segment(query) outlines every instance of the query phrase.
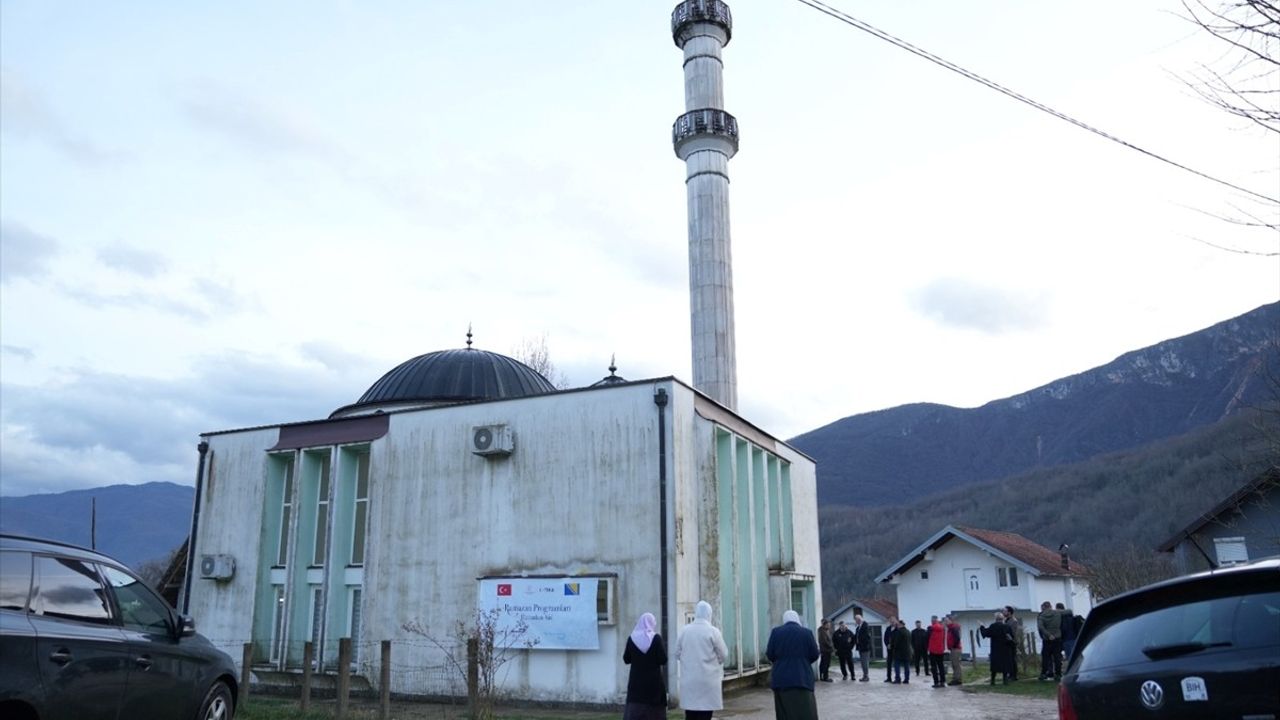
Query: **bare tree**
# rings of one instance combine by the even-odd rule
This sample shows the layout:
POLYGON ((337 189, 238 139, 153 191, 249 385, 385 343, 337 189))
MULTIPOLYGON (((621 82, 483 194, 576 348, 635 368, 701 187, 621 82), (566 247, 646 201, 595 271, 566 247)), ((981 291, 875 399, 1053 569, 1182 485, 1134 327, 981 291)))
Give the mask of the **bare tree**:
POLYGON ((486 611, 476 610, 470 621, 459 621, 450 636, 442 638, 433 634, 419 621, 409 621, 402 626, 405 630, 424 638, 442 652, 447 664, 459 677, 475 700, 471 713, 472 720, 494 720, 495 714, 494 707, 498 689, 505 674, 499 672, 517 651, 530 649, 538 643, 537 638, 527 638, 528 626, 522 619, 512 624, 502 621, 503 610, 495 608, 486 611))
MULTIPOLYGON (((1214 0, 1182 0, 1188 19, 1204 31, 1224 44, 1224 52, 1214 63, 1202 63, 1187 84, 1208 103, 1270 134, 1280 135, 1280 3, 1275 0, 1214 0)), ((1241 226, 1280 230, 1280 201, 1250 196, 1250 206, 1234 205, 1232 214, 1216 216, 1241 226)), ((1267 252, 1262 254, 1272 256, 1280 253, 1267 252)), ((1277 172, 1280 168, 1271 167, 1270 172, 1277 172)))
POLYGON ((568 377, 556 367, 550 358, 547 334, 544 332, 541 336, 524 338, 512 351, 513 357, 538 372, 554 386, 558 389, 565 389, 569 387, 568 377))
POLYGON ((1087 566, 1090 591, 1095 603, 1133 589, 1175 576, 1176 572, 1172 557, 1168 554, 1140 548, 1133 545, 1115 548, 1102 557, 1090 559, 1087 566))

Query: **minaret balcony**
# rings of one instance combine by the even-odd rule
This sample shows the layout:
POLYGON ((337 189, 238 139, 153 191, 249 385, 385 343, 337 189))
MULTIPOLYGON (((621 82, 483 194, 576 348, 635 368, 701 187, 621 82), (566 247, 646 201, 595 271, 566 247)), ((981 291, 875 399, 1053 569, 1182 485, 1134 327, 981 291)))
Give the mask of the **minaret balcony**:
POLYGON ((693 32, 693 27, 700 23, 708 23, 718 26, 724 33, 723 44, 727 44, 732 34, 732 18, 729 6, 721 0, 683 0, 673 9, 671 23, 672 33, 675 44, 682 48, 693 32))
POLYGON ((705 108, 687 112, 676 119, 672 131, 672 139, 676 155, 682 159, 687 159, 688 155, 700 150, 709 149, 721 152, 730 158, 737 153, 739 138, 737 119, 723 109, 705 108))

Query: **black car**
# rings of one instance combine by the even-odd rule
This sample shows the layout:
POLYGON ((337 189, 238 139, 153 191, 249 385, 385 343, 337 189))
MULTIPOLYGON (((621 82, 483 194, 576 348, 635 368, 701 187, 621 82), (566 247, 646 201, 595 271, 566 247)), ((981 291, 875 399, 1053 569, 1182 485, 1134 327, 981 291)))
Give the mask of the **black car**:
POLYGON ((1211 718, 1226 720, 1280 718, 1280 559, 1270 559, 1181 577, 1147 586, 1100 603, 1088 616, 1059 689, 1059 720, 1211 718))
POLYGON ((128 719, 231 720, 238 683, 231 658, 197 633, 190 618, 179 614, 123 565, 104 555, 72 545, 10 535, 0 535, 0 717, 9 720, 124 720, 128 719))

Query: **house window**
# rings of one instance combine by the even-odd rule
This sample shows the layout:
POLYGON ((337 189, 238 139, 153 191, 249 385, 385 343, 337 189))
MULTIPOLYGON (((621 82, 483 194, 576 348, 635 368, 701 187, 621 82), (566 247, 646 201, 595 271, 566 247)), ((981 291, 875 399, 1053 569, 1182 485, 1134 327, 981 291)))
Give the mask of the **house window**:
POLYGON ((1223 538, 1215 538, 1214 542, 1217 559, 1220 566, 1232 565, 1245 562, 1249 560, 1245 537, 1225 537, 1223 538))
POLYGON ((998 577, 998 584, 1000 588, 1009 587, 1017 587, 1019 584, 1017 569, 1016 567, 1000 567, 997 569, 998 577))
POLYGON ((928 571, 921 571, 920 576, 921 580, 926 580, 929 578, 928 571))
POLYGON ((272 625, 272 632, 270 640, 270 650, 269 658, 271 663, 278 663, 281 659, 284 640, 284 631, 285 591, 283 585, 273 585, 274 607, 272 625))
MULTIPOLYGON (((323 624, 323 611, 324 607, 322 595, 322 589, 318 586, 313 586, 311 590, 311 613, 309 633, 311 644, 316 651, 320 650, 321 631, 323 624)), ((317 651, 313 657, 313 662, 318 660, 319 653, 317 651)))

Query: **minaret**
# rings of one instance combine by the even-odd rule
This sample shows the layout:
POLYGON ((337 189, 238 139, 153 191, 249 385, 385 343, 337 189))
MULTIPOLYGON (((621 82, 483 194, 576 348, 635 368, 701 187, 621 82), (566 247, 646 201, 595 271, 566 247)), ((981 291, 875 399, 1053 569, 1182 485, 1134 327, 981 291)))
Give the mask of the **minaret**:
POLYGON ((675 120, 672 131, 675 153, 686 162, 691 305, 691 325, 694 387, 730 409, 737 409, 737 391, 727 165, 738 149, 737 120, 723 109, 723 65, 720 52, 731 38, 732 22, 729 6, 720 0, 682 0, 671 13, 674 43, 684 51, 685 113, 675 120))

